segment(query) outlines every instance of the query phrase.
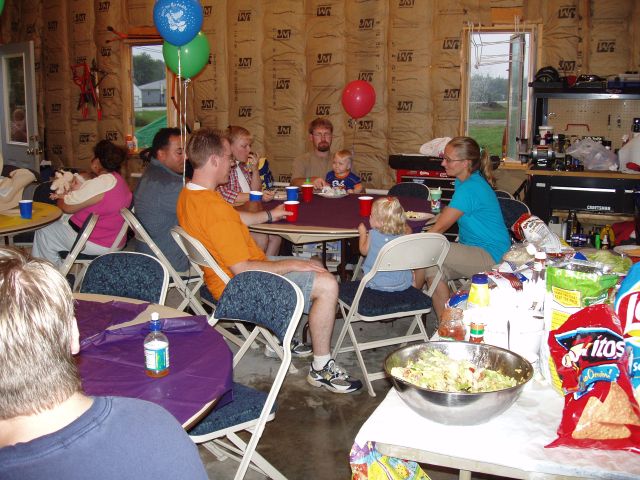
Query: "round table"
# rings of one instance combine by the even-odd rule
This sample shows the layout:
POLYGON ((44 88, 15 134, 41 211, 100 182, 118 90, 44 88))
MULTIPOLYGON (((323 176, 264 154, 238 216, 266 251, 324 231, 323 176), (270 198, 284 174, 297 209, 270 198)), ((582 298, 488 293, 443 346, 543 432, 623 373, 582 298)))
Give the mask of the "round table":
POLYGON ((41 202, 33 202, 33 213, 31 219, 24 219, 20 217, 20 213, 18 208, 7 210, 0 213, 0 236, 10 236, 39 229, 59 219, 62 214, 62 210, 55 205, 41 202))

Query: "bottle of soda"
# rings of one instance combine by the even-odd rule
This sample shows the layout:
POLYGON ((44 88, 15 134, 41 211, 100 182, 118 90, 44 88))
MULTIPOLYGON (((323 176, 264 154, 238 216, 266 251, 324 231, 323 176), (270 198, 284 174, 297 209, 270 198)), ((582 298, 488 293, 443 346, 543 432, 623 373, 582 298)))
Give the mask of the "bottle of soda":
POLYGON ((167 337, 162 332, 158 312, 151 313, 150 327, 150 331, 144 340, 144 348, 146 372, 149 377, 158 378, 166 376, 169 372, 169 342, 167 337))

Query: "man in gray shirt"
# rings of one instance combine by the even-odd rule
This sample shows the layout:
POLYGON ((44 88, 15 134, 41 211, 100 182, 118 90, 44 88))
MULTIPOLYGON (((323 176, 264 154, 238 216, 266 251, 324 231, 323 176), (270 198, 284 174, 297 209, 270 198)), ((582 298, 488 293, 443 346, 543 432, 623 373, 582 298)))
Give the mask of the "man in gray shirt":
POLYGON ((321 188, 327 185, 325 178, 326 174, 332 169, 332 156, 330 151, 332 142, 333 132, 333 125, 327 118, 316 118, 309 124, 309 137, 314 147, 313 151, 305 153, 295 158, 292 166, 291 185, 295 186, 299 186, 306 182, 307 178, 316 188, 321 188))
MULTIPOLYGON (((189 265, 188 260, 170 234, 170 229, 178 223, 176 215, 176 202, 183 185, 182 175, 184 170, 184 155, 181 144, 180 130, 176 128, 163 128, 157 132, 150 148, 140 155, 148 164, 134 193, 134 205, 136 214, 145 229, 167 258, 178 272, 188 271, 189 265)), ((136 251, 153 255, 152 251, 144 242, 136 241, 136 251)))

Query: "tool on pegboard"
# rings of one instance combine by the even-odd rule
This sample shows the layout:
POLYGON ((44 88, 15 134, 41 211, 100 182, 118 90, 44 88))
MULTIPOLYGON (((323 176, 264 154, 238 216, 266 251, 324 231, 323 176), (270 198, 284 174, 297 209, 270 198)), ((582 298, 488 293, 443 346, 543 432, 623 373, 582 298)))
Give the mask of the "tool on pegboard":
POLYGON ((98 121, 102 119, 102 111, 99 96, 99 83, 106 77, 107 73, 98 69, 95 59, 92 62, 91 68, 87 63, 80 63, 71 66, 73 81, 80 89, 80 93, 78 102, 77 109, 81 111, 84 119, 88 118, 89 108, 90 103, 96 108, 98 121), (102 74, 102 78, 98 77, 102 74))

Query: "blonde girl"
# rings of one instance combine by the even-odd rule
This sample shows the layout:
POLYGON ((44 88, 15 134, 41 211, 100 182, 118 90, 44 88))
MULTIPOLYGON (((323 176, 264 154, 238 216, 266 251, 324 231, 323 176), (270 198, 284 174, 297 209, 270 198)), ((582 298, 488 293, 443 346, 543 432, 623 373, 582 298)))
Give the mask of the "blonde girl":
MULTIPOLYGON (((396 197, 385 197, 376 200, 373 204, 370 219, 371 230, 367 231, 366 226, 362 223, 358 226, 359 236, 359 245, 360 253, 366 256, 363 266, 363 270, 366 275, 373 266, 380 250, 386 243, 400 236, 411 232, 411 229, 407 226, 403 208, 396 197)), ((379 272, 367 284, 368 288, 384 291, 402 291, 412 286, 412 271, 401 271, 379 272)))

